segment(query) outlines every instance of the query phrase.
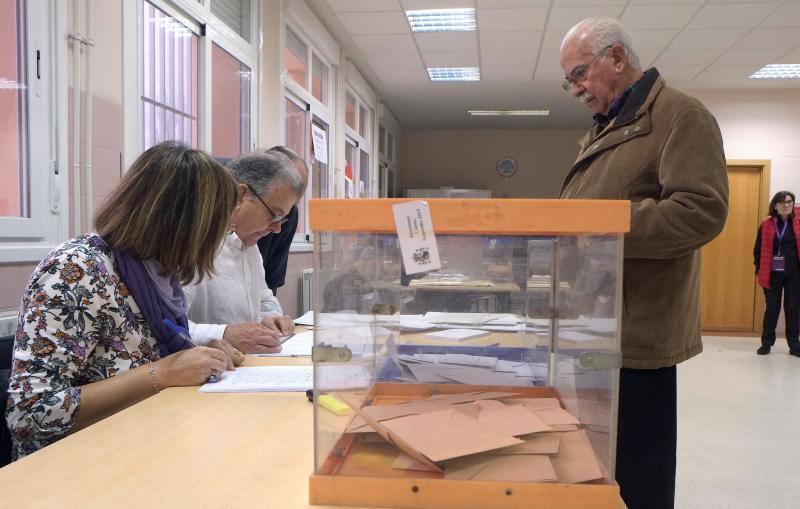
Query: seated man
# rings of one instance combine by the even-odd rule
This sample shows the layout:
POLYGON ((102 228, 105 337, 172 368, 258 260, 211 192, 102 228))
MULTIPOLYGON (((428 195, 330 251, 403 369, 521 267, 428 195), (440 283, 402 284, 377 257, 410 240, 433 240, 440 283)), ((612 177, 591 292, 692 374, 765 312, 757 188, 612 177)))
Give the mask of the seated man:
POLYGON ((184 288, 189 304, 188 316, 192 335, 198 344, 204 344, 213 339, 222 338, 244 353, 272 353, 280 351, 278 338, 293 331, 293 320, 284 314, 278 301, 266 285, 262 260, 256 244, 260 238, 271 233, 279 233, 289 213, 305 191, 305 182, 288 157, 279 153, 268 152, 243 156, 229 162, 227 168, 237 183, 237 203, 231 216, 230 233, 226 238, 214 261, 214 275, 184 288))

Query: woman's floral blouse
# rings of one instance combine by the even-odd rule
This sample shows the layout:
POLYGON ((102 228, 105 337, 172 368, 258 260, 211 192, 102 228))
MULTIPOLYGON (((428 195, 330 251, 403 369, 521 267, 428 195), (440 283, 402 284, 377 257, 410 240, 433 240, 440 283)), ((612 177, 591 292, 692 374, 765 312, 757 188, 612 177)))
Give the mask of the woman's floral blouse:
POLYGON ((53 250, 36 268, 23 294, 16 336, 6 418, 13 437, 15 457, 22 457, 58 440, 70 432, 81 401, 81 385, 106 379, 159 358, 155 341, 134 300, 114 269, 111 251, 97 235, 84 235, 71 240, 53 250))

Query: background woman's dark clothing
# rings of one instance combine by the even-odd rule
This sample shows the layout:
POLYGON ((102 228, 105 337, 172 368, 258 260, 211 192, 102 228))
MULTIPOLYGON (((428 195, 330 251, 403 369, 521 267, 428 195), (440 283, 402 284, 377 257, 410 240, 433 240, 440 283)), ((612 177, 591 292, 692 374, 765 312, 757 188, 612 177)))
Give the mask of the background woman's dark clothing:
POLYGON ((769 278, 769 288, 764 287, 766 307, 763 319, 761 340, 762 346, 772 347, 776 339, 775 331, 780 313, 782 295, 785 318, 785 334, 791 353, 800 352, 800 261, 798 257, 797 238, 794 224, 785 224, 779 217, 775 226, 775 218, 769 218, 759 227, 754 247, 754 262, 757 275, 766 265, 761 265, 763 229, 771 221, 770 229, 775 229, 778 233, 784 230, 782 237, 774 233, 772 244, 771 257, 779 254, 785 258, 785 271, 771 271, 769 278))
MULTIPOLYGON (((779 244, 781 255, 786 257, 786 272, 795 272, 800 270, 800 262, 798 258, 796 235, 793 228, 789 225, 780 241, 777 235, 774 236, 772 253, 777 255, 779 244)), ((754 262, 756 269, 756 273, 760 265, 760 258, 762 238, 762 226, 759 226, 754 248, 754 262)), ((783 222, 778 219, 778 229, 783 228, 783 222)))

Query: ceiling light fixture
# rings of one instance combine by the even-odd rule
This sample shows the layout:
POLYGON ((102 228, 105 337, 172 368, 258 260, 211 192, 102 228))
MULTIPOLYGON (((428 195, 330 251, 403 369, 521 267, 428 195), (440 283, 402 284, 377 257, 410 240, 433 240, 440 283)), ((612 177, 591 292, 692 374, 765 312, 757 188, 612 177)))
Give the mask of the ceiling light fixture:
POLYGON ((763 67, 754 74, 749 77, 751 79, 785 79, 800 78, 800 64, 770 64, 763 67))
POLYGON ((439 9, 413 10, 405 11, 413 32, 443 32, 454 31, 459 32, 476 30, 475 8, 459 8, 455 9, 439 9))
POLYGON ((476 67, 457 67, 455 68, 427 68, 428 74, 431 81, 480 81, 480 70, 476 67))
POLYGON ((474 116, 549 116, 550 110, 468 110, 468 114, 474 116))

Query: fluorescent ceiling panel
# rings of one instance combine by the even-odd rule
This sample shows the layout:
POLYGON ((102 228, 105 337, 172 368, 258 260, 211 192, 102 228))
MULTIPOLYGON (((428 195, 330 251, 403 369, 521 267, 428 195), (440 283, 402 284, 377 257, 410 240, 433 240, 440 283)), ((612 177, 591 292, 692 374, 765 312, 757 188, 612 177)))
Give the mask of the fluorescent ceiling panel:
POLYGON ((405 11, 413 32, 457 32, 476 31, 475 8, 464 8, 462 9, 441 9, 413 10, 405 11))
POLYGON ((768 64, 749 77, 752 79, 800 79, 800 64, 768 64))
POLYGON ((478 67, 457 67, 455 68, 428 68, 427 70, 431 81, 480 81, 480 72, 478 67))
POLYGON ((468 113, 473 116, 548 116, 550 112, 547 110, 468 110, 468 113))

